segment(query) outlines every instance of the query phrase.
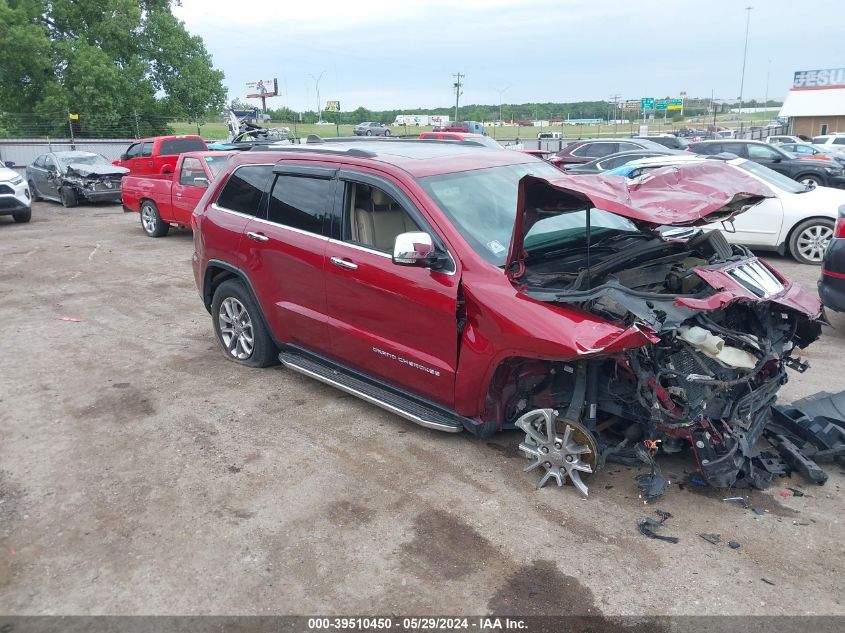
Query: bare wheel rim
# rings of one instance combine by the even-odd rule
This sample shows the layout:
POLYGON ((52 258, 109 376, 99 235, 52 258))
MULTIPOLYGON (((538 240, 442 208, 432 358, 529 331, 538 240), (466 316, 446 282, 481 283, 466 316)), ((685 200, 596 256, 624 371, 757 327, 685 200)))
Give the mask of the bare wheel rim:
POLYGON ((526 433, 526 439, 519 445, 519 449, 532 461, 523 470, 527 472, 541 466, 547 471, 538 483, 538 488, 544 486, 549 480, 554 479, 558 486, 563 486, 568 478, 583 497, 588 496, 588 488, 581 477, 581 473, 592 474, 595 469, 597 454, 597 446, 588 431, 580 423, 564 420, 558 420, 555 411, 551 409, 538 409, 526 413, 517 420, 515 425, 526 433))
POLYGON ((221 339, 228 353, 238 360, 246 360, 252 355, 254 347, 254 331, 250 315, 243 304, 237 299, 233 297, 227 297, 221 303, 218 314, 218 322, 221 339))
POLYGON ((141 212, 141 219, 144 230, 148 233, 153 233, 156 229, 157 220, 154 212, 151 206, 147 205, 143 205, 141 212))
POLYGON ((811 189, 816 187, 819 184, 815 178, 807 177, 802 179, 801 178, 800 183, 811 189))
POLYGON ((810 226, 805 229, 799 234, 796 242, 798 253, 807 260, 814 262, 821 262, 824 256, 825 251, 833 234, 832 228, 819 224, 810 226))

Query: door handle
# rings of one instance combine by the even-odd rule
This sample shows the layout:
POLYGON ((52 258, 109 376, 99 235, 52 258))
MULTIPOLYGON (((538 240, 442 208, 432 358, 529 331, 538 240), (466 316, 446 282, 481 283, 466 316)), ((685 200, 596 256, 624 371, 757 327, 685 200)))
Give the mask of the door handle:
POLYGON ((337 266, 351 270, 355 270, 359 267, 353 262, 337 257, 331 257, 330 259, 331 263, 337 266))
POLYGON ((267 242, 270 238, 260 233, 252 232, 247 232, 247 237, 252 240, 259 242, 267 242))

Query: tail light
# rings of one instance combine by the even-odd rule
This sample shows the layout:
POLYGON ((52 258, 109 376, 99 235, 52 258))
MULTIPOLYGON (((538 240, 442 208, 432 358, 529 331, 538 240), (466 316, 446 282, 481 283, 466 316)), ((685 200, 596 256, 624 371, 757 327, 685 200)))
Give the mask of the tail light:
POLYGON ((839 238, 845 238, 845 217, 841 214, 836 221, 834 228, 834 237, 839 238))

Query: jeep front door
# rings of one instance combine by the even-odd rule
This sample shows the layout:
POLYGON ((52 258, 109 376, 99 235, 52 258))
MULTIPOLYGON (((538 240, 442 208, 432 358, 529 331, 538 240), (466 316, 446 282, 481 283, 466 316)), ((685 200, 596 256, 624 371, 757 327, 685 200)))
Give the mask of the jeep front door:
POLYGON ((420 267, 407 267, 394 264, 391 257, 395 237, 403 232, 422 231, 429 233, 444 251, 444 245, 412 198, 412 193, 393 181, 375 174, 346 170, 340 172, 340 210, 326 249, 325 285, 332 354, 338 361, 418 396, 452 408, 453 402, 458 340, 456 312, 460 276, 452 261, 442 270, 436 271, 420 267))

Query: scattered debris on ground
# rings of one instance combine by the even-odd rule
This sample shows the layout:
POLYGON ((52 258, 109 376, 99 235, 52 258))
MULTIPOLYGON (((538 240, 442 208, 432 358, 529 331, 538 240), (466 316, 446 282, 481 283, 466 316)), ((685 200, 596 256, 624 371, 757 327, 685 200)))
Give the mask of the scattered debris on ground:
POLYGON ((659 519, 655 519, 651 517, 643 517, 638 520, 638 527, 640 532, 649 538, 674 543, 679 543, 679 538, 671 536, 663 536, 654 532, 663 527, 667 519, 672 517, 671 513, 660 510, 654 510, 659 519))
POLYGON ((698 533, 698 536, 711 543, 715 545, 721 543, 721 535, 716 533, 698 533))
POLYGON ((734 540, 729 540, 728 544, 731 549, 739 549, 741 544, 734 540))
POLYGON ((761 580, 762 581, 767 584, 773 586, 775 586, 775 583, 763 577, 761 580))

